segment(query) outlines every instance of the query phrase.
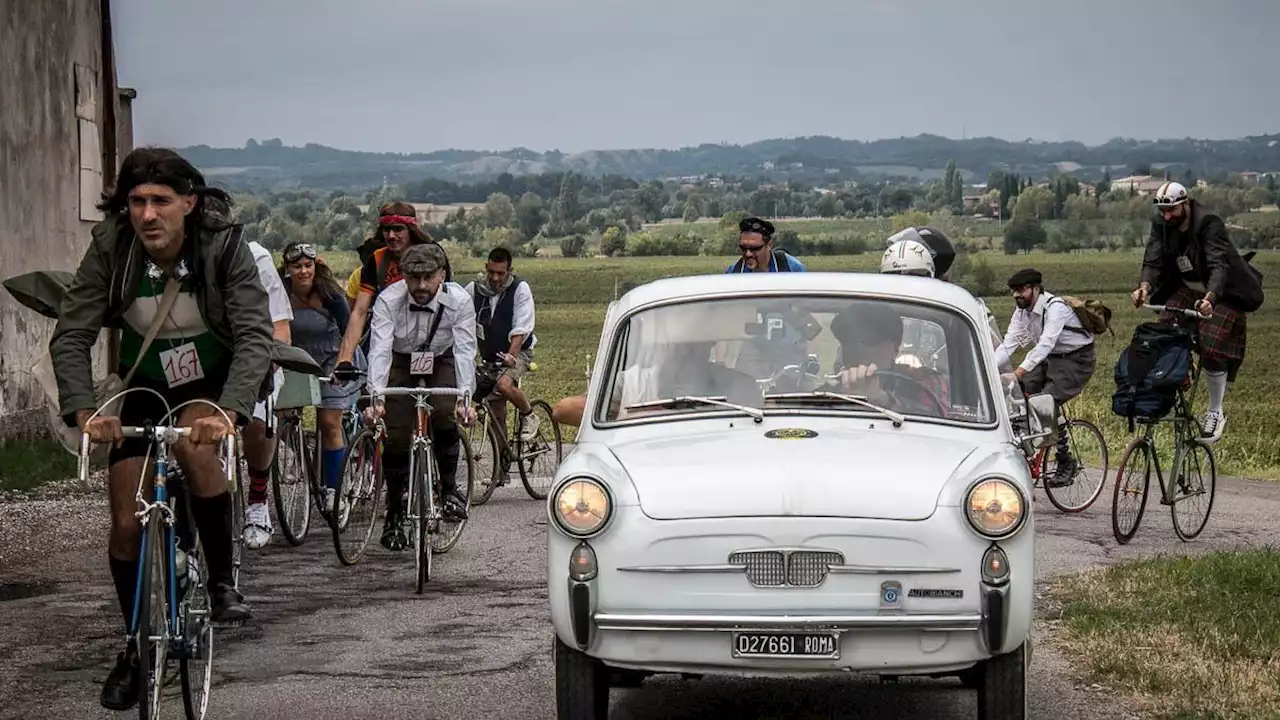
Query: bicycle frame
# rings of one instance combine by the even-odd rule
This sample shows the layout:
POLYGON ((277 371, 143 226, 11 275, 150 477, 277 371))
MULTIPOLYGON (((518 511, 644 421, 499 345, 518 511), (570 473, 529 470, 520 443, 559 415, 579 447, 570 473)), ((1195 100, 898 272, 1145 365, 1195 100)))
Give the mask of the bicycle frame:
MULTIPOLYGON (((1185 390, 1181 387, 1177 390, 1174 411, 1167 416, 1146 424, 1141 439, 1147 447, 1154 466, 1161 491, 1161 505, 1173 505, 1171 487, 1184 458, 1187 446, 1199 436, 1192 413, 1190 398, 1194 396, 1199 384, 1201 367, 1198 357, 1198 338, 1195 325, 1189 329, 1192 344, 1189 370, 1190 382, 1185 390), (1170 467, 1172 471, 1166 483, 1154 437, 1157 426, 1163 424, 1173 424, 1175 436, 1174 458, 1170 467)), ((1156 312, 1168 312, 1195 320, 1202 320, 1211 318, 1192 310, 1149 304, 1142 307, 1156 312)), ((1174 325, 1178 327, 1184 326, 1175 320, 1174 325)))
MULTIPOLYGON (((159 687, 164 678, 154 674, 158 658, 162 676, 170 648, 176 639, 180 644, 173 648, 181 659, 191 650, 185 644, 185 619, 179 612, 177 558, 176 517, 168 487, 170 450, 181 438, 190 435, 192 428, 162 424, 178 410, 188 404, 201 403, 217 406, 206 400, 192 400, 168 411, 159 424, 121 427, 124 438, 146 438, 150 444, 135 496, 139 508, 135 513, 141 527, 133 604, 130 613, 127 637, 135 638, 141 652, 144 642, 148 647, 144 656, 150 658, 149 667, 144 668, 148 706, 159 705, 159 687), (154 522, 163 526, 157 529, 156 538, 164 548, 161 552, 167 610, 163 625, 158 634, 139 639, 142 604, 150 602, 150 594, 142 592, 153 569, 149 561, 154 551, 150 531, 154 522), (150 459, 154 452, 154 465, 150 500, 144 497, 146 461, 150 459), (161 650, 155 658, 150 648, 153 643, 161 650)), ((80 482, 87 484, 92 441, 88 433, 82 432, 77 470, 80 482)), ((236 456, 236 435, 230 432, 223 441, 223 459, 229 469, 236 456)), ((123 391, 102 405, 109 406, 115 399, 136 391, 150 392, 158 396, 167 408, 168 404, 160 393, 149 389, 136 388, 123 391)), ((101 412, 101 408, 90 417, 90 422, 101 412)), ((190 488, 183 488, 190 498, 190 488)))

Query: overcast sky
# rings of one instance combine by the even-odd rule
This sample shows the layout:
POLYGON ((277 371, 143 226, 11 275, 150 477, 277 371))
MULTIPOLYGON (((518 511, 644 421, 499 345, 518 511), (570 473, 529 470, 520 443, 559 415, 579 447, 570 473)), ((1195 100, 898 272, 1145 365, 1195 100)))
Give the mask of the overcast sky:
POLYGON ((1280 25, 1280 0, 1075 0, 1067 2, 1000 0, 250 0, 113 0, 119 82, 137 89, 135 125, 138 144, 240 146, 250 137, 373 151, 427 151, 440 148, 580 150, 688 145, 819 134, 866 140, 923 133, 1099 143, 1116 136, 1223 138, 1280 131, 1275 34, 1280 25))

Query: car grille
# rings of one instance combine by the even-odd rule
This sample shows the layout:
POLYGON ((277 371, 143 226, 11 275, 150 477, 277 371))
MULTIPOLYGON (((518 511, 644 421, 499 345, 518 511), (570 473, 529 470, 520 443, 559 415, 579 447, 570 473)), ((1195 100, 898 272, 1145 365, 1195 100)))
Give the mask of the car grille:
POLYGON ((829 566, 844 563, 841 553, 828 551, 788 550, 752 550, 735 552, 729 556, 729 564, 744 565, 748 580, 756 587, 815 587, 822 584, 827 577, 829 566))

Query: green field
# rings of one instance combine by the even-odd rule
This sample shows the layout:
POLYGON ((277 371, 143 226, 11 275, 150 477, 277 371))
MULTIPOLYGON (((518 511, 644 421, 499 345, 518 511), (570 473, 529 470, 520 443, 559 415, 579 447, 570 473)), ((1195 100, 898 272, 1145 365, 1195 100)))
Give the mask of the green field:
MULTIPOLYGON (((518 259, 514 269, 531 283, 537 304, 538 372, 526 379, 531 394, 552 400, 585 391, 586 355, 595 352, 607 302, 612 299, 616 282, 646 282, 665 277, 722 272, 734 259, 727 257, 654 257, 650 258, 518 259)), ((1127 425, 1110 413, 1113 365, 1137 324, 1154 316, 1128 306, 1128 294, 1137 279, 1141 256, 1136 252, 1006 255, 995 251, 978 254, 995 270, 997 289, 1014 269, 1033 265, 1043 272, 1050 292, 1099 298, 1115 311, 1113 320, 1116 336, 1099 337, 1098 371, 1085 394, 1071 405, 1074 414, 1094 421, 1104 428, 1111 451, 1111 464, 1114 469, 1127 438, 1127 425)), ((1273 430, 1280 419, 1279 380, 1271 375, 1280 339, 1280 253, 1262 251, 1254 261, 1263 273, 1269 302, 1249 319, 1249 355, 1225 404, 1229 421, 1225 438, 1215 448, 1221 474, 1280 479, 1280 441, 1273 430)), ((877 268, 879 253, 802 258, 812 271, 868 271, 877 268)), ((450 248, 458 281, 467 282, 483 268, 483 260, 467 257, 460 249, 450 248)), ((357 261, 353 252, 327 252, 324 256, 344 280, 357 261)), ((1012 297, 1002 294, 986 298, 1004 329, 1013 309, 1012 297)), ((1204 392, 1202 386, 1197 403, 1202 407, 1204 392)))

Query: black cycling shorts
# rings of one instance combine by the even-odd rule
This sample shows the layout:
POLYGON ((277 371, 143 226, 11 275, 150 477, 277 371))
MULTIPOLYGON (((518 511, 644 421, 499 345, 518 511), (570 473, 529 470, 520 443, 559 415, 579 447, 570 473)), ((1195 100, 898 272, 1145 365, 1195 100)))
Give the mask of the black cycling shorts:
MULTIPOLYGON (((217 369, 200 379, 169 390, 164 381, 135 376, 131 381, 130 388, 146 387, 158 391, 169 404, 170 409, 194 399, 203 399, 216 402, 220 398, 228 376, 229 366, 217 369)), ((150 423, 159 423, 167 411, 164 406, 154 394, 147 392, 135 392, 124 396, 120 413, 121 425, 126 426, 140 426, 150 423)), ((145 456, 150 448, 149 441, 143 438, 126 438, 119 448, 113 448, 110 452, 108 462, 111 466, 123 460, 145 456)), ((179 410, 165 422, 175 423, 183 410, 179 410)), ((121 368, 121 377, 127 372, 128 368, 121 368)))

